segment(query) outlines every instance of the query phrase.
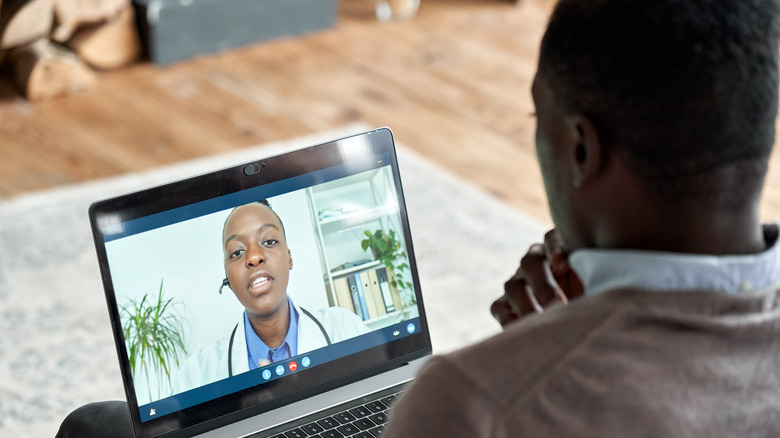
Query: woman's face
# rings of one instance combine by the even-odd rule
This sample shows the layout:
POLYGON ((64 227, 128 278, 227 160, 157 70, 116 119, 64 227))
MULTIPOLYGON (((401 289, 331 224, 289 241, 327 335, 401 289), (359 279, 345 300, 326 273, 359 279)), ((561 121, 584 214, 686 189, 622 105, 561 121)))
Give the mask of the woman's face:
POLYGON ((275 213, 269 208, 261 204, 249 204, 240 207, 233 211, 226 221, 223 233, 224 263, 225 269, 231 288, 238 299, 245 308, 249 316, 267 318, 276 314, 287 302, 286 292, 290 271, 293 265, 291 253, 287 246, 281 224, 275 213))

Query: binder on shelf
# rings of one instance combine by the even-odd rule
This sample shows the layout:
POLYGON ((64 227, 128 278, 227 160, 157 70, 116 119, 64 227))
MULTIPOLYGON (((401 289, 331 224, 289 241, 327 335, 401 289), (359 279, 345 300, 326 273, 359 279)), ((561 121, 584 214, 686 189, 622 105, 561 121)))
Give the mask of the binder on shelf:
POLYGON ((354 313, 364 321, 377 319, 404 308, 399 291, 396 287, 392 286, 392 274, 383 266, 375 269, 368 268, 358 272, 333 278, 332 283, 333 292, 329 296, 329 300, 335 301, 335 305, 342 307, 354 313))
POLYGON ((376 303, 370 288, 370 283, 368 279, 368 275, 367 271, 363 271, 357 275, 359 277, 368 311, 369 319, 373 319, 378 316, 376 303))
POLYGON ((337 305, 348 310, 353 313, 356 313, 350 288, 348 280, 345 278, 337 278, 333 280, 333 286, 335 290, 335 296, 337 305))
POLYGON ((392 303, 393 311, 400 310, 404 307, 403 306, 399 292, 396 288, 392 286, 391 280, 385 267, 382 267, 376 270, 378 281, 383 292, 383 297, 389 296, 389 300, 386 300, 386 303, 392 303))
POLYGON ((356 284, 354 276, 348 276, 347 279, 349 287, 355 313, 363 320, 366 320, 366 317, 363 312, 363 308, 360 304, 360 298, 358 290, 358 284, 356 284))
POLYGON ((370 316, 360 276, 360 274, 355 274, 349 277, 350 281, 350 288, 352 292, 353 301, 356 311, 359 307, 361 313, 357 313, 364 321, 370 319, 370 316))
POLYGON ((380 315, 382 315, 393 312, 395 309, 388 287, 387 282, 385 282, 386 294, 378 280, 378 269, 376 270, 369 271, 369 277, 372 287, 372 291, 374 294, 380 315))
POLYGON ((387 313, 381 296, 381 293, 372 280, 372 276, 375 272, 375 270, 371 270, 367 271, 363 271, 360 275, 364 293, 366 300, 369 314, 371 319, 377 318, 383 316, 387 313))

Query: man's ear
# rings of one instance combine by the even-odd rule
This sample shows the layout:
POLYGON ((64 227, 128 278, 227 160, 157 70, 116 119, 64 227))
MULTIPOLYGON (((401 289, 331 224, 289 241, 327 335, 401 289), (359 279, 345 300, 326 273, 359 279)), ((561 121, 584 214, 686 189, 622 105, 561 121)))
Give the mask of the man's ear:
POLYGON ((602 164, 602 145, 600 136, 595 126, 591 120, 583 115, 576 115, 568 118, 567 121, 573 140, 568 160, 571 165, 574 187, 580 187, 595 177, 600 173, 602 164))
POLYGON ((291 270, 293 269, 293 260, 291 254, 291 250, 288 249, 289 268, 289 270, 291 270))

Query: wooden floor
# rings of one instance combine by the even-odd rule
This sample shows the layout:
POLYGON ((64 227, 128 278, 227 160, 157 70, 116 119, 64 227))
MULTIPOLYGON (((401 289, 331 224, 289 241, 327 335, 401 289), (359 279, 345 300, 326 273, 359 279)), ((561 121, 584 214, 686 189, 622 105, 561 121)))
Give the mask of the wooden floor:
MULTIPOLYGON (((21 98, 6 79, 0 80, 0 197, 5 198, 30 191, 129 172, 254 145, 322 131, 358 121, 392 128, 398 141, 437 162, 464 179, 481 186, 537 220, 549 222, 545 198, 534 154, 532 108, 529 90, 535 69, 538 46, 553 0, 460 0, 423 0, 418 16, 409 22, 377 23, 370 0, 341 0, 337 27, 307 36, 257 44, 234 51, 187 61, 163 68, 144 63, 100 75, 98 86, 85 92, 33 105, 21 98)), ((780 159, 775 156, 761 214, 764 219, 780 219, 780 159)))

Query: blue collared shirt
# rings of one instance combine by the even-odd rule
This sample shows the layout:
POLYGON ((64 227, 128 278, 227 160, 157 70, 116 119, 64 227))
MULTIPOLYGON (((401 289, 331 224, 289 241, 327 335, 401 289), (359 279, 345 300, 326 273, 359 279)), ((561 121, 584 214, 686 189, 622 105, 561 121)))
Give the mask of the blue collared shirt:
POLYGON ((250 370, 257 369, 260 360, 267 360, 271 362, 276 362, 297 355, 298 325, 299 316, 291 301, 288 296, 288 304, 290 312, 290 323, 287 334, 282 344, 277 348, 272 350, 257 336, 248 319, 246 312, 244 312, 244 324, 249 366, 250 370))
POLYGON ((632 289, 658 291, 681 291, 706 290, 727 293, 742 293, 759 291, 780 286, 780 245, 775 242, 770 248, 758 254, 721 256, 623 250, 583 249, 573 252, 569 258, 570 265, 582 281, 586 295, 592 295, 611 290, 622 289, 632 289))

